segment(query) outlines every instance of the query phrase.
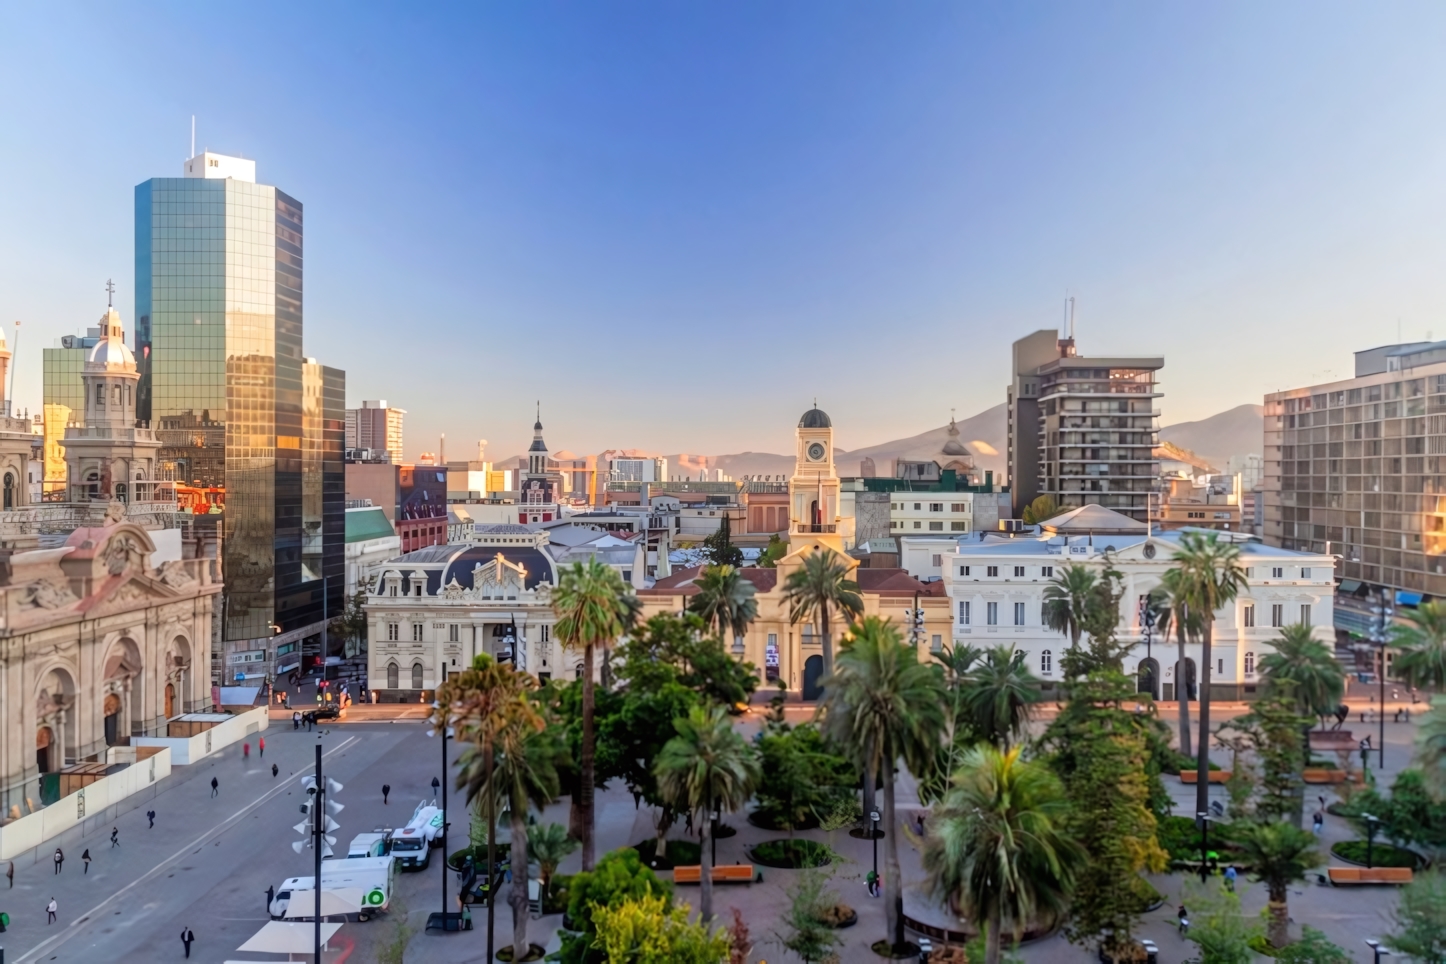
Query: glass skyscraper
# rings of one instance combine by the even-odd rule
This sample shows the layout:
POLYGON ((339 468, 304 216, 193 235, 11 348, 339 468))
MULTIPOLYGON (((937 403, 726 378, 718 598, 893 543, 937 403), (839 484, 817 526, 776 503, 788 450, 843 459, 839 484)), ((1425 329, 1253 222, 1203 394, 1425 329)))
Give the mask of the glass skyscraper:
POLYGON ((150 179, 135 188, 137 354, 140 371, 138 417, 158 430, 163 465, 174 472, 181 500, 190 507, 194 524, 220 524, 222 572, 225 583, 223 633, 225 641, 256 641, 255 651, 280 634, 306 634, 343 607, 344 484, 342 453, 344 429, 344 372, 319 365, 303 356, 303 204, 273 186, 256 183, 254 162, 206 152, 186 162, 184 177, 150 179))

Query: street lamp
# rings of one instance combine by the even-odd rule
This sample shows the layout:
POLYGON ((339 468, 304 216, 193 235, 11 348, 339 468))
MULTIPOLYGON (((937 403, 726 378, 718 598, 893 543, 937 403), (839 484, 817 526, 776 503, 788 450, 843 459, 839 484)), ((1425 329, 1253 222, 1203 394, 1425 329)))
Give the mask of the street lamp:
POLYGON ((721 820, 721 809, 715 808, 710 816, 711 822, 711 859, 713 866, 717 867, 717 860, 716 847, 719 827, 721 820))
POLYGON ((878 826, 880 819, 880 814, 876 811, 871 811, 870 818, 872 823, 871 832, 871 836, 873 847, 873 871, 875 882, 878 878, 877 868, 878 866, 878 839, 880 835, 878 830, 878 826))
POLYGON ((1373 938, 1369 938, 1364 941, 1366 945, 1372 949, 1374 957, 1373 964, 1380 964, 1382 955, 1389 955, 1390 951, 1382 948, 1381 943, 1378 939, 1373 938))
POLYGON ((1199 811, 1197 815, 1197 827, 1202 831, 1200 878, 1202 885, 1206 882, 1208 854, 1208 827, 1212 819, 1205 811, 1199 811))
MULTIPOLYGON (((1379 656, 1378 674, 1379 696, 1378 705, 1379 749, 1378 769, 1384 769, 1384 732, 1386 651, 1388 640, 1388 630, 1393 614, 1386 587, 1378 587, 1379 605, 1371 608, 1372 613, 1378 617, 1372 628, 1372 640, 1378 648, 1379 656)), ((1363 770, 1367 763, 1363 759, 1363 770)))
POLYGON ((1367 813, 1362 813, 1362 819, 1366 822, 1367 828, 1367 868, 1370 869, 1373 865, 1373 841, 1382 819, 1367 813))

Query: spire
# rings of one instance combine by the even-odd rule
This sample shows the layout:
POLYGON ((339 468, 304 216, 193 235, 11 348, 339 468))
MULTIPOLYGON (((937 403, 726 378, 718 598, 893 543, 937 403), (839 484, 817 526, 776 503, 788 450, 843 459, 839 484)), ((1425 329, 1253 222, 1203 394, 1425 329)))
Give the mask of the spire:
POLYGON ((108 294, 108 308, 113 308, 113 295, 115 287, 113 280, 109 279, 107 280, 106 287, 108 294))

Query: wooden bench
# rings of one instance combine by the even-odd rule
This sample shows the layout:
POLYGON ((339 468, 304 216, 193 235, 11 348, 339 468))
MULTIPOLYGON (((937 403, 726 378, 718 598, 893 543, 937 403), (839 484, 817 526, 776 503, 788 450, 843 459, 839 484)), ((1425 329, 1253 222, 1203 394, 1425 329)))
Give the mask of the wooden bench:
POLYGON ((1304 769, 1302 773, 1303 782, 1307 784, 1340 784, 1349 781, 1353 783, 1361 783, 1362 779, 1357 772, 1334 769, 1304 769))
MULTIPOLYGON (((712 867, 712 879, 713 883, 736 883, 751 884, 758 876, 754 866, 750 864, 741 865, 720 865, 712 867)), ((675 867, 673 880, 677 884, 701 884, 701 865, 689 865, 675 867)))
POLYGON ((1398 868, 1328 867, 1329 881, 1334 885, 1375 884, 1407 884, 1413 881, 1414 873, 1410 868, 1398 868))
MULTIPOLYGON (((1231 776, 1231 771, 1211 770, 1207 774, 1207 783, 1227 783, 1231 776)), ((1180 771, 1180 778, 1183 784, 1198 784, 1198 772, 1192 769, 1180 771)))

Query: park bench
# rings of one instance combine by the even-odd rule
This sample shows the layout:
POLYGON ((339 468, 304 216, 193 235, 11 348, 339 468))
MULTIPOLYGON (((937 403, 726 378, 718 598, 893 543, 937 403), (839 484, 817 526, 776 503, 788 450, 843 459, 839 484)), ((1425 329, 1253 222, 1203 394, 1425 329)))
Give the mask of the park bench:
POLYGON ((1374 868, 1352 867, 1328 867, 1329 879, 1333 885, 1376 884, 1407 884, 1413 880, 1414 874, 1410 868, 1396 868, 1382 867, 1374 868))
POLYGON ((1306 769, 1302 771, 1303 782, 1310 784, 1340 784, 1349 781, 1353 783, 1363 782, 1358 773, 1354 772, 1336 769, 1306 769))
MULTIPOLYGON (((758 876, 753 865, 749 864, 740 865, 720 865, 712 867, 712 879, 714 883, 738 883, 751 884, 758 876)), ((701 882, 701 865, 689 865, 674 867, 674 883, 679 884, 696 884, 701 882)))
MULTIPOLYGON (((1218 783, 1222 784, 1228 782, 1231 776, 1231 771, 1215 770, 1209 770, 1207 777, 1207 783, 1218 783)), ((1181 769, 1180 778, 1184 784, 1196 784, 1198 780, 1198 774, 1196 770, 1185 770, 1181 769)))

